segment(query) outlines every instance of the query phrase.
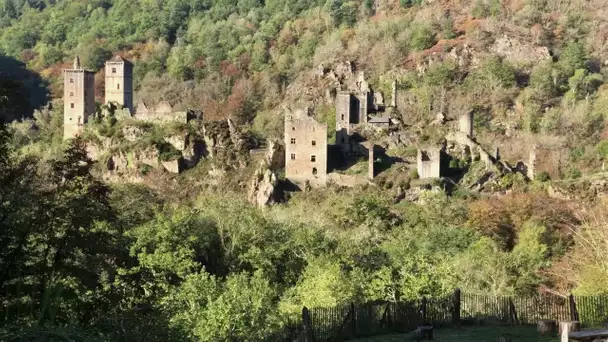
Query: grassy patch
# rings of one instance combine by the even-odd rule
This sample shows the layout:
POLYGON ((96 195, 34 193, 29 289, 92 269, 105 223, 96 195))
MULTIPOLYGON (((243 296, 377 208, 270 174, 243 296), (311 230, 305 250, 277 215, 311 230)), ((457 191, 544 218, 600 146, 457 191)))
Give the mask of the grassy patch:
MULTIPOLYGON (((434 341, 443 342, 496 342, 500 336, 504 336, 509 335, 513 342, 559 342, 558 336, 540 336, 537 332, 535 326, 483 326, 480 327, 444 328, 434 330, 434 341)), ((358 342, 377 342, 384 341, 388 342, 395 341, 413 341, 413 334, 400 334, 398 335, 387 335, 355 340, 358 342)))

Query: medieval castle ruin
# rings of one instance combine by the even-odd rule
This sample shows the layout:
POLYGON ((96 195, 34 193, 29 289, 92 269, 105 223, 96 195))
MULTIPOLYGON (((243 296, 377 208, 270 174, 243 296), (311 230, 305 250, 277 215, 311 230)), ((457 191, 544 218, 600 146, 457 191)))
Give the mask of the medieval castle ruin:
MULTIPOLYGON (((335 159, 368 158, 368 166, 367 179, 373 179, 376 175, 375 161, 381 148, 357 134, 360 129, 371 129, 375 131, 381 131, 383 135, 388 136, 390 127, 395 123, 386 109, 396 108, 396 83, 393 82, 390 104, 386 105, 382 94, 372 90, 366 81, 363 73, 352 70, 351 76, 340 79, 340 85, 334 96, 335 114, 335 145, 326 145, 327 125, 317 122, 308 110, 291 111, 286 114, 284 139, 286 148, 286 179, 301 188, 325 186, 328 181, 334 181, 339 185, 345 176, 333 172, 328 167, 334 160, 331 150, 339 150, 341 156, 335 159)), ((450 170, 450 161, 478 160, 485 164, 487 172, 477 184, 489 178, 489 169, 501 174, 517 171, 534 180, 537 165, 536 156, 539 152, 537 148, 531 151, 530 161, 523 166, 512 167, 500 160, 497 147, 490 153, 474 138, 474 115, 472 111, 459 116, 455 124, 455 130, 447 134, 440 145, 417 146, 415 169, 419 179, 443 178, 450 170)), ((445 118, 441 113, 434 124, 445 124, 445 118)))
MULTIPOLYGON (((122 106, 128 115, 137 120, 157 122, 172 121, 187 122, 187 112, 176 112, 168 102, 162 101, 154 106, 148 106, 141 101, 134 108, 133 91, 133 63, 119 56, 115 56, 105 63, 105 104, 113 103, 122 106)), ((77 55, 73 63, 73 69, 64 69, 64 139, 73 138, 81 133, 90 116, 94 115, 96 111, 95 98, 95 73, 82 68, 77 55)))

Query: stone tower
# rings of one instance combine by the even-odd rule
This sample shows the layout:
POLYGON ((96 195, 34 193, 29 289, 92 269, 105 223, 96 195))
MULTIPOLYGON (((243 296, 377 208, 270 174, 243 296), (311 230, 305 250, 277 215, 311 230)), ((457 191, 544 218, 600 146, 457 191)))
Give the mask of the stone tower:
POLYGON ((73 65, 73 69, 63 69, 64 77, 64 139, 72 138, 78 135, 82 131, 84 123, 87 123, 89 115, 95 114, 95 107, 94 79, 95 73, 81 68, 79 57, 76 55, 73 65))
POLYGON ((128 109, 132 114, 134 109, 133 102, 133 86, 132 77, 133 65, 130 61, 126 60, 119 56, 115 56, 110 60, 105 63, 105 103, 115 102, 128 109))

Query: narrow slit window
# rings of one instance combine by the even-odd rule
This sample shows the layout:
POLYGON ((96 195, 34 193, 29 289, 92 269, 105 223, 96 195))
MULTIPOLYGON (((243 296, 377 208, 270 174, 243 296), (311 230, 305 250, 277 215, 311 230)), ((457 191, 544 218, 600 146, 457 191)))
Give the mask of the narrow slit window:
POLYGON ((120 84, 117 84, 117 89, 120 89, 120 84))
POLYGON ((315 155, 311 155, 311 162, 316 162, 316 156, 315 155))
POLYGON ((296 139, 295 138, 291 138, 291 144, 295 144, 296 143, 296 139))
POLYGON ((341 120, 344 120, 344 115, 342 114, 341 116, 341 120))

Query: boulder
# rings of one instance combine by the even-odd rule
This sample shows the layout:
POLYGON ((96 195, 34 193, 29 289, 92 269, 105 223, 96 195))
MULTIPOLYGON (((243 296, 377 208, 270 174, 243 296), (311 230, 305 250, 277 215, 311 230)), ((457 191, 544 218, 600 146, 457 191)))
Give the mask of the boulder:
POLYGON ((172 173, 177 174, 180 172, 180 166, 179 159, 175 159, 177 160, 167 161, 163 161, 161 162, 164 168, 168 171, 172 173))
POLYGON ((165 137, 164 138, 165 141, 170 144, 174 147, 179 151, 183 151, 184 150, 186 145, 187 135, 173 135, 175 136, 165 137))

